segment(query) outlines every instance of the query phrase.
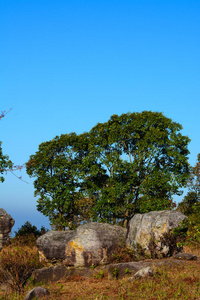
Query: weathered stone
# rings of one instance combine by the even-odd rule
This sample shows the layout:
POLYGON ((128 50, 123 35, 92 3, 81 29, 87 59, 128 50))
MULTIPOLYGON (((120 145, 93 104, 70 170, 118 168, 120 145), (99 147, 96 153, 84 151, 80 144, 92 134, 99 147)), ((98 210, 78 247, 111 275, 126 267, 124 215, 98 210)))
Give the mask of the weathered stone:
POLYGON ((71 238, 74 234, 74 230, 69 230, 65 231, 48 231, 48 232, 37 239, 37 245, 39 252, 41 261, 42 260, 50 260, 54 259, 59 260, 63 260, 65 257, 65 251, 66 245, 71 238))
POLYGON ((58 265, 50 267, 45 267, 40 269, 36 269, 34 270, 32 275, 33 275, 34 282, 37 283, 41 282, 44 283, 57 281, 64 277, 65 277, 67 271, 66 267, 62 264, 61 264, 59 265, 58 265))
POLYGON ((188 260, 197 260, 197 256, 193 255, 195 254, 185 253, 178 253, 175 255, 174 256, 175 259, 188 260))
POLYGON ((13 218, 2 208, 0 210, 0 250, 2 249, 5 244, 13 226, 15 222, 13 218))
POLYGON ((133 277, 135 278, 149 276, 153 276, 153 271, 151 267, 145 267, 147 268, 143 268, 139 270, 139 271, 135 273, 133 277))
POLYGON ((44 283, 54 282, 59 280, 63 278, 70 278, 74 276, 80 276, 86 279, 87 278, 89 278, 95 272, 89 268, 84 267, 82 268, 68 267, 62 264, 60 264, 60 265, 38 269, 34 270, 33 274, 33 279, 35 283, 43 282, 44 283))
POLYGON ((46 260, 57 259, 62 261, 67 266, 83 266, 87 267, 87 266, 103 264, 108 262, 110 257, 117 246, 121 244, 125 244, 127 230, 119 226, 115 226, 108 224, 98 223, 94 223, 92 222, 87 224, 81 225, 75 230, 71 231, 59 232, 54 231, 48 232, 37 240, 37 246, 40 254, 40 258, 46 260))
POLYGON ((161 260, 150 260, 135 262, 122 263, 114 264, 110 264, 108 267, 108 279, 113 279, 117 276, 115 276, 116 270, 117 269, 118 278, 121 278, 132 275, 132 278, 135 273, 144 268, 151 267, 152 269, 155 268, 163 266, 172 266, 175 264, 181 265, 184 264, 184 261, 177 260, 173 259, 165 259, 161 260))
POLYGON ((165 211, 153 211, 148 213, 142 214, 137 214, 130 220, 129 225, 127 238, 126 242, 126 246, 133 248, 138 244, 143 248, 147 255, 151 255, 151 249, 152 243, 155 248, 154 250, 158 257, 166 257, 171 255, 170 242, 169 244, 167 240, 163 239, 164 234, 170 233, 173 228, 178 227, 179 223, 187 217, 180 212, 176 211, 163 210, 165 211))
POLYGON ((45 297, 43 296, 48 296, 50 294, 48 290, 42 287, 35 287, 35 288, 28 292, 28 293, 24 299, 24 300, 28 300, 37 299, 35 298, 39 299, 45 297))

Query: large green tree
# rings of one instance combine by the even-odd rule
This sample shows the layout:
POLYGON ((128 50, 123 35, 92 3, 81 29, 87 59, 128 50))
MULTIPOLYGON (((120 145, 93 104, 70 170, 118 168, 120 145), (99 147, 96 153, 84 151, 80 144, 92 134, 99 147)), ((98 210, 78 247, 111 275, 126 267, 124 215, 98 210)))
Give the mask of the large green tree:
POLYGON ((108 122, 98 124, 92 128, 90 132, 81 135, 71 134, 62 135, 48 142, 42 143, 35 155, 31 156, 27 166, 27 171, 29 175, 36 178, 34 183, 35 189, 35 195, 39 197, 37 209, 49 217, 52 223, 56 224, 60 223, 63 227, 70 226, 84 220, 104 221, 112 223, 125 223, 136 213, 141 213, 153 210, 168 209, 172 208, 172 196, 180 193, 188 178, 189 168, 187 159, 189 138, 181 134, 181 125, 157 112, 144 111, 140 113, 131 113, 112 116, 108 122))
POLYGON ((34 182, 35 192, 35 196, 39 196, 37 207, 38 211, 42 212, 46 216, 48 216, 52 225, 59 229, 65 229, 65 227, 73 228, 74 225, 88 218, 89 214, 87 208, 90 202, 86 196, 82 187, 83 183, 83 177, 87 172, 87 163, 84 168, 83 160, 86 155, 88 143, 87 140, 87 134, 77 135, 75 133, 71 133, 55 137, 52 141, 45 142, 39 145, 39 149, 35 155, 31 155, 29 161, 26 165, 27 172, 30 177, 37 177, 34 182))
POLYGON ((185 185, 188 177, 189 169, 189 165, 187 159, 189 138, 180 134, 182 126, 168 118, 157 112, 145 111, 141 113, 130 113, 119 116, 113 115, 109 121, 105 123, 96 125, 89 133, 91 146, 89 154, 95 157, 101 167, 100 173, 103 169, 107 177, 96 198, 96 202, 93 208, 98 213, 97 219, 111 222, 116 220, 127 221, 136 213, 143 213, 151 210, 170 209, 173 203, 171 198, 175 194, 181 194, 180 188, 185 185))

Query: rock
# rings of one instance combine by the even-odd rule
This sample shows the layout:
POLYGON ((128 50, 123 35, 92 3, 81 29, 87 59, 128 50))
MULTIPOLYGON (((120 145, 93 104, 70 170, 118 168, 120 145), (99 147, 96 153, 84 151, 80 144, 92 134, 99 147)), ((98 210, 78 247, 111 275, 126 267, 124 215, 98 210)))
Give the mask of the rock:
POLYGON ((82 277, 83 279, 87 279, 95 276, 96 278, 101 273, 108 274, 108 279, 112 279, 121 278, 129 276, 133 279, 133 275, 138 271, 144 268, 150 267, 151 269, 158 268, 164 266, 172 267, 174 265, 184 265, 186 262, 182 260, 174 259, 164 259, 162 260, 149 260, 137 262, 122 263, 99 266, 94 268, 82 267, 68 267, 62 264, 62 263, 58 265, 34 270, 32 275, 34 283, 42 283, 40 282, 47 283, 54 282, 58 281, 62 279, 69 279, 73 277, 82 277))
POLYGON ((127 230, 119 226, 114 226, 109 224, 101 223, 95 223, 91 222, 80 226, 75 230, 70 231, 58 232, 54 231, 48 232, 42 236, 37 240, 37 245, 40 255, 41 259, 49 260, 53 259, 61 260, 66 266, 85 267, 89 266, 94 265, 104 264, 108 262, 110 257, 117 246, 121 244, 125 244, 127 230))
POLYGON ((194 255, 189 253, 176 253, 178 254, 174 255, 174 259, 187 260, 197 260, 197 256, 194 255))
POLYGON ((135 278, 139 277, 152 276, 153 276, 153 271, 151 267, 145 267, 147 268, 143 268, 139 270, 139 271, 135 273, 133 277, 135 278))
MULTIPOLYGON (((142 247, 146 254, 150 255, 154 254, 155 257, 166 257, 172 255, 173 249, 172 241, 167 240, 165 235, 171 232, 172 228, 178 227, 179 223, 187 217, 180 212, 176 211, 163 210, 165 211, 153 211, 148 213, 142 214, 136 214, 130 221, 128 227, 128 231, 126 243, 126 247, 135 248, 138 243, 142 247)), ((176 246, 176 241, 174 241, 174 246, 176 246)))
POLYGON ((37 239, 37 246, 39 251, 40 259, 42 260, 46 260, 46 261, 54 259, 59 260, 63 260, 65 257, 65 251, 66 245, 71 238, 73 236, 74 232, 73 230, 70 230, 66 231, 48 231, 48 232, 37 239))
POLYGON ((181 265, 182 265, 186 262, 182 261, 173 259, 163 259, 158 260, 149 260, 137 262, 120 263, 116 264, 110 264, 108 267, 108 279, 112 279, 116 278, 116 272, 119 278, 127 277, 127 275, 129 276, 134 274, 140 270, 144 268, 150 267, 151 269, 163 266, 173 266, 174 264, 181 265))
POLYGON ((31 300, 36 298, 39 299, 45 297, 43 296, 48 296, 50 294, 48 290, 44 288, 40 287, 35 287, 35 288, 28 292, 28 293, 24 299, 25 300, 31 300))
POLYGON ((0 250, 2 249, 5 244, 13 226, 15 222, 13 218, 2 208, 0 210, 0 250))
POLYGON ((46 267, 39 269, 34 270, 32 276, 33 274, 33 279, 35 283, 39 283, 40 282, 45 283, 57 281, 66 276, 67 268, 62 264, 59 265, 50 267, 46 267))
POLYGON ((58 281, 63 278, 70 278, 74 276, 80 276, 86 279, 87 278, 89 278, 95 272, 89 268, 84 267, 82 268, 68 267, 62 264, 59 265, 53 266, 51 267, 47 267, 39 269, 34 270, 33 275, 32 273, 33 277, 34 283, 38 283, 40 282, 47 283, 54 282, 58 281))

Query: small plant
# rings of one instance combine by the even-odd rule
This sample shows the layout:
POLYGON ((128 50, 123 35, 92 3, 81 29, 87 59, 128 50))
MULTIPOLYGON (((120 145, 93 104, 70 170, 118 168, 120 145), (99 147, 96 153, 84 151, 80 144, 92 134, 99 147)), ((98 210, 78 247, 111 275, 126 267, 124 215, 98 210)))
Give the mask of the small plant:
POLYGON ((126 268, 125 270, 125 274, 130 275, 131 272, 130 269, 126 268))
POLYGON ((116 268, 114 268, 112 272, 113 275, 117 280, 119 276, 119 270, 116 268))
POLYGON ((113 254, 112 255, 111 259, 111 263, 115 263, 126 262, 135 261, 137 260, 136 253, 134 249, 127 248, 123 246, 118 246, 115 250, 113 254))
POLYGON ((90 268, 92 270, 94 270, 96 267, 96 265, 91 265, 90 268))
POLYGON ((96 280, 97 279, 101 279, 104 278, 104 271, 102 270, 101 269, 97 275, 95 275, 96 280))

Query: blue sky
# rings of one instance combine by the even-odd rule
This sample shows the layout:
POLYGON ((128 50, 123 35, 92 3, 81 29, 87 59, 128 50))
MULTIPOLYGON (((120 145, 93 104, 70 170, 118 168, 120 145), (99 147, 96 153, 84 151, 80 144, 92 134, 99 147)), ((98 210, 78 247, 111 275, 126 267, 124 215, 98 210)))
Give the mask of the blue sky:
MULTIPOLYGON (((21 165, 28 161, 30 155, 36 152, 40 143, 51 139, 58 135, 72 132, 81 133, 89 130, 98 122, 106 122, 111 115, 148 110, 161 112, 184 127, 182 133, 191 139, 189 162, 194 165, 200 149, 200 141, 199 137, 200 93, 200 1, 188 0, 150 0, 113 1, 49 0, 0 0, 0 111, 12 109, 1 121, 1 137, 3 150, 15 164, 21 165)), ((13 232, 27 221, 35 225, 48 227, 48 219, 36 210, 36 199, 34 195, 33 180, 23 171, 14 173, 29 183, 22 182, 10 173, 5 176, 6 180, 0 187, 0 204, 16 221, 13 232)))

